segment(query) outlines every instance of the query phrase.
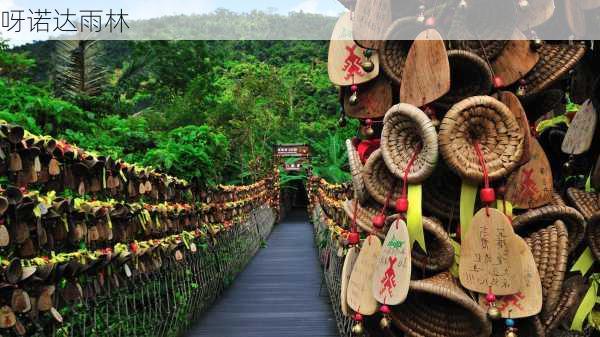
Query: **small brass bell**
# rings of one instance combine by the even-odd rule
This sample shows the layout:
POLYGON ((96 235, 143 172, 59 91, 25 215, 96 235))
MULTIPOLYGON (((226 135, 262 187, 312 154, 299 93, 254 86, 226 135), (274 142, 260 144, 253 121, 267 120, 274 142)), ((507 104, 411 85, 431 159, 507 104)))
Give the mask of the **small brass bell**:
POLYGON ((488 310, 488 316, 493 320, 499 319, 501 317, 501 313, 500 312, 495 306, 491 306, 488 310))
POLYGON ((574 160, 572 156, 571 156, 568 161, 563 164, 563 172, 565 176, 569 176, 573 174, 573 162, 574 160))
POLYGON ((505 336, 506 337, 518 337, 516 333, 513 331, 508 331, 505 336))
POLYGON ((536 38, 532 40, 531 44, 531 48, 535 51, 539 50, 543 45, 543 40, 539 39, 540 38, 536 38))
POLYGON ((374 64, 373 62, 369 60, 366 60, 362 62, 361 66, 365 72, 366 71, 368 73, 372 72, 374 69, 374 64))
POLYGON ((342 128, 346 127, 347 123, 347 121, 345 115, 346 114, 342 114, 339 119, 338 122, 338 126, 342 128))
POLYGON ((373 49, 368 48, 366 49, 365 49, 363 54, 364 54, 365 57, 370 58, 373 54, 373 49))
POLYGON ((349 104, 354 106, 358 104, 359 100, 357 94, 357 92, 355 92, 350 96, 349 100, 349 104))
POLYGON ((384 330, 390 327, 391 323, 388 317, 384 316, 379 322, 380 328, 384 330))
POLYGON ((364 332, 364 330, 363 326, 361 322, 357 322, 352 328, 352 333, 356 336, 362 336, 364 332))
POLYGON ((371 126, 367 126, 362 128, 362 133, 367 137, 371 137, 374 133, 374 131, 372 127, 371 126))

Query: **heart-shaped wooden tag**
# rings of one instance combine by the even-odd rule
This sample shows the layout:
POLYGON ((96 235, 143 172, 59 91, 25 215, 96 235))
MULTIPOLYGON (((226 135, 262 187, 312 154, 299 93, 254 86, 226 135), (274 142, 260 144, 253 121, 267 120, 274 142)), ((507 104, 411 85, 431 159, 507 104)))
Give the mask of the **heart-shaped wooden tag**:
POLYGON ((586 33, 586 18, 585 14, 583 10, 580 6, 579 0, 564 0, 564 13, 568 25, 575 38, 584 36, 586 33))
POLYGON ((373 315, 377 310, 378 304, 372 293, 372 283, 373 275, 377 263, 377 259, 381 252, 381 243, 379 238, 374 235, 370 235, 364 240, 363 245, 357 259, 350 277, 347 293, 347 298, 348 306, 353 310, 364 315, 373 315))
POLYGON ((529 123, 524 109, 516 95, 511 92, 505 91, 499 93, 498 99, 508 107, 515 117, 518 123, 522 133, 524 137, 523 148, 523 155, 520 161, 519 160, 519 165, 522 165, 526 163, 530 160, 530 154, 529 152, 531 135, 529 123))
POLYGON ((378 302, 388 305, 397 305, 401 303, 406 299, 409 289, 411 273, 411 254, 409 236, 406 224, 403 220, 397 219, 389 228, 379 256, 373 277, 373 295, 378 302))
POLYGON ((351 247, 346 254, 343 265, 342 269, 341 278, 341 288, 340 301, 342 313, 346 316, 349 316, 351 313, 347 301, 347 293, 350 277, 358 255, 358 247, 351 247))
POLYGON ((505 198, 512 203, 513 207, 521 209, 536 208, 547 204, 552 201, 553 187, 552 171, 547 157, 543 149, 535 137, 530 137, 529 150, 530 159, 526 164, 521 166, 508 177, 506 184, 506 193, 505 198))
POLYGON ((450 89, 450 67, 446 48, 443 40, 440 34, 434 29, 427 29, 419 34, 415 39, 408 53, 402 76, 402 81, 400 89, 400 102, 410 104, 419 107, 423 106, 436 100, 446 94, 450 89))
POLYGON ((591 101, 588 98, 580 107, 570 124, 562 143, 561 149, 565 154, 574 155, 579 155, 589 150, 593 141, 598 120, 598 115, 591 101))
POLYGON ((492 66, 495 76, 501 78, 504 86, 508 86, 516 82, 527 74, 538 63, 540 55, 531 48, 531 42, 526 38, 522 32, 516 30, 513 34, 513 38, 507 42, 503 50, 493 62, 492 66))
MULTIPOLYGON (((542 286, 541 281, 537 267, 535 263, 534 257, 528 245, 521 237, 517 237, 516 240, 519 249, 518 253, 521 259, 522 277, 521 287, 520 291, 515 294, 499 296, 496 302, 496 306, 503 318, 521 318, 537 315, 541 310, 543 302, 542 295, 542 286)), ((487 310, 488 304, 485 299, 485 295, 479 295, 479 304, 487 310)))
POLYGON ((23 165, 21 157, 18 152, 13 152, 10 154, 9 165, 9 171, 13 172, 17 172, 23 170, 23 165))
POLYGON ((0 247, 5 247, 9 245, 10 241, 10 236, 6 226, 2 224, 0 224, 0 247))
POLYGON ((518 15, 517 26, 519 29, 524 31, 529 30, 544 23, 550 19, 554 15, 555 7, 554 0, 528 0, 528 5, 519 8, 517 12, 518 15))
POLYGON ((383 117, 388 110, 392 105, 392 87, 390 82, 385 76, 381 76, 374 80, 360 85, 359 84, 357 93, 358 101, 357 103, 353 105, 348 102, 352 94, 350 87, 345 87, 340 90, 344 90, 344 110, 347 116, 361 119, 372 118, 370 119, 383 117))
POLYGON ((353 36, 356 43, 365 48, 378 49, 380 44, 384 39, 386 33, 392 21, 392 11, 391 0, 357 0, 353 15, 353 36))
POLYGON ((463 238, 461 245, 461 257, 459 267, 459 275, 461 283, 467 289, 485 294, 490 291, 497 295, 508 295, 517 293, 521 289, 522 271, 520 258, 517 252, 519 247, 511 224, 506 216, 501 212, 493 208, 483 208, 474 215, 471 221, 470 228, 463 238))
POLYGON ((352 35, 352 26, 351 13, 347 12, 340 17, 334 28, 329 46, 328 59, 328 72, 331 82, 337 85, 344 86, 348 86, 367 82, 377 77, 379 73, 379 59, 376 51, 374 51, 370 58, 365 55, 365 49, 358 46, 354 41, 352 35), (367 71, 363 66, 366 62, 372 62, 372 67, 371 71, 367 71))
POLYGON ((0 328, 5 329, 6 329, 10 328, 14 326, 16 322, 16 316, 12 310, 9 306, 6 305, 0 308, 0 328))
POLYGON ((50 310, 53 306, 52 296, 54 295, 55 290, 55 286, 45 286, 47 287, 43 287, 37 301, 37 309, 40 311, 44 312, 50 310))
POLYGON ((52 158, 49 163, 48 169, 49 171, 49 175, 54 176, 56 176, 60 174, 60 165, 58 161, 54 158, 52 158))

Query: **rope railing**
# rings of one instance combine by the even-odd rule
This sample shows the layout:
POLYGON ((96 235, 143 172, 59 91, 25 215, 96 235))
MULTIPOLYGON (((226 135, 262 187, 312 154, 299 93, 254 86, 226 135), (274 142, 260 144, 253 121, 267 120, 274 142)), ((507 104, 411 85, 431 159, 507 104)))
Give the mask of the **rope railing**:
POLYGON ((230 285, 265 241, 278 217, 279 191, 277 172, 248 186, 221 186, 211 189, 201 189, 199 184, 172 177, 151 168, 137 166, 86 151, 66 142, 30 134, 18 126, 0 122, 0 289, 0 336, 178 336, 230 285))

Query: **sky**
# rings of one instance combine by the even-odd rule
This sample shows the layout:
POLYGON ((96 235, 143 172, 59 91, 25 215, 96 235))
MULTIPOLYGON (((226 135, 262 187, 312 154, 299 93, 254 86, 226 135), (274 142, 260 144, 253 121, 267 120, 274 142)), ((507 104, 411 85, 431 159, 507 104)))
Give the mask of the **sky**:
MULTIPOLYGON (((68 8, 77 11, 82 10, 101 9, 105 10, 112 9, 117 10, 121 9, 128 14, 128 20, 156 18, 167 15, 182 14, 202 14, 211 12, 218 8, 222 8, 237 12, 248 12, 254 10, 270 11, 281 14, 286 14, 293 11, 301 11, 322 14, 330 16, 337 16, 346 9, 336 0, 257 0, 253 1, 245 0, 93 0, 54 0, 50 1, 44 0, 0 0, 0 12, 18 9, 27 10, 48 9, 52 11, 56 9, 62 12, 68 8)), ((15 33, 6 32, 6 28, 0 28, 0 37, 9 39, 12 45, 16 45, 46 38, 46 33, 25 32, 15 33)))

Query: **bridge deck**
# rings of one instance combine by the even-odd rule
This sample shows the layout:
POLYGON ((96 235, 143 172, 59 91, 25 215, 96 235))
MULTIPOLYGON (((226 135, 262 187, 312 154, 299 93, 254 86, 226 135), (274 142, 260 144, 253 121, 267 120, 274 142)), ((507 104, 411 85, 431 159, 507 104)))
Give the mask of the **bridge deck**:
POLYGON ((321 271, 313 239, 313 230, 305 212, 294 211, 280 224, 274 227, 266 248, 261 249, 233 284, 203 317, 195 325, 186 336, 193 337, 334 337, 339 336, 336 329, 335 320, 328 301, 327 290, 325 286, 320 297, 321 271))

